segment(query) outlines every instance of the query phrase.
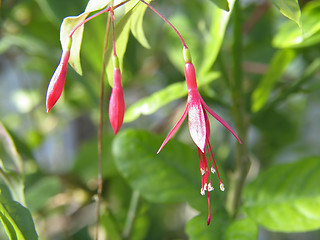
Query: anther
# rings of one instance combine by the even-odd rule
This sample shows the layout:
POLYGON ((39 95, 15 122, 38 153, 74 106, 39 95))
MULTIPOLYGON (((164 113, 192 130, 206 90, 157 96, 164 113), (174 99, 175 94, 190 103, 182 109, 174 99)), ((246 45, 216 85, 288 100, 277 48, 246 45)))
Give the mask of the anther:
POLYGON ((207 191, 208 189, 208 192, 215 190, 214 189, 211 184, 210 182, 208 185, 207 191))
POLYGON ((213 166, 212 168, 211 166, 211 171, 213 175, 216 171, 213 166))
POLYGON ((205 189, 203 188, 201 188, 201 192, 200 192, 203 197, 205 194, 205 189))
POLYGON ((222 182, 220 185, 220 190, 223 191, 225 190, 224 184, 222 182))
POLYGON ((201 174, 204 175, 205 174, 205 170, 202 168, 200 168, 201 174))

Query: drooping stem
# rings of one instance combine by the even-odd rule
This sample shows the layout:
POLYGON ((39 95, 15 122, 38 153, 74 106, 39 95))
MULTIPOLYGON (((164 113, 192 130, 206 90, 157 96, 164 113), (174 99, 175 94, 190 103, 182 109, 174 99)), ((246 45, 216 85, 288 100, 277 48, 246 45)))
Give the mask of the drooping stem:
POLYGON ((116 52, 116 48, 115 33, 115 21, 113 9, 110 11, 112 26, 112 34, 113 50, 113 55, 116 56, 117 56, 116 52))
POLYGON ((233 75, 231 83, 231 87, 233 102, 233 114, 235 119, 236 125, 242 144, 237 144, 236 148, 235 165, 235 169, 231 176, 230 188, 228 192, 227 201, 227 208, 231 216, 235 217, 238 211, 242 192, 245 180, 250 167, 250 163, 248 153, 247 141, 249 120, 249 115, 246 109, 246 97, 244 93, 244 81, 242 67, 242 33, 242 14, 239 0, 236 0, 234 6, 233 14, 234 32, 233 31, 234 37, 232 52, 233 56, 233 75))
POLYGON ((187 48, 187 47, 184 40, 178 30, 173 26, 169 20, 168 20, 154 8, 149 4, 143 0, 140 0, 141 2, 145 4, 153 11, 165 21, 176 33, 180 39, 184 47, 187 48))
POLYGON ((95 239, 97 240, 99 239, 99 235, 100 213, 100 208, 102 195, 103 183, 103 165, 102 144, 103 120, 104 92, 104 80, 106 64, 106 51, 108 43, 108 37, 110 26, 110 14, 106 25, 106 31, 103 51, 102 62, 102 67, 100 79, 100 93, 99 112, 99 116, 98 137, 98 180, 97 199, 97 203, 96 216, 97 220, 96 233, 95 239))
MULTIPOLYGON (((109 8, 106 8, 87 18, 75 26, 70 33, 69 36, 71 38, 77 29, 83 25, 87 22, 98 16, 102 14, 110 11, 111 9, 111 7, 107 7, 109 8)), ((115 6, 112 7, 113 10, 121 6, 131 0, 127 0, 125 1, 124 1, 115 6)))

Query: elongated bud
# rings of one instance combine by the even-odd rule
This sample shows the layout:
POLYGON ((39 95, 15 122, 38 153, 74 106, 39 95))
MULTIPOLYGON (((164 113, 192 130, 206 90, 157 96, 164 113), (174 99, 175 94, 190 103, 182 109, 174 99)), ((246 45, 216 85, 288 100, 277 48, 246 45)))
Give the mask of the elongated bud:
POLYGON ((52 77, 48 86, 46 98, 46 106, 47 112, 49 112, 61 96, 65 83, 66 75, 67 71, 67 67, 70 55, 70 49, 65 49, 62 53, 61 59, 59 64, 56 69, 52 77))
POLYGON ((123 121, 125 109, 125 104, 122 86, 121 85, 121 73, 119 68, 114 68, 114 84, 111 95, 109 105, 109 119, 115 135, 116 135, 120 128, 121 128, 123 121))

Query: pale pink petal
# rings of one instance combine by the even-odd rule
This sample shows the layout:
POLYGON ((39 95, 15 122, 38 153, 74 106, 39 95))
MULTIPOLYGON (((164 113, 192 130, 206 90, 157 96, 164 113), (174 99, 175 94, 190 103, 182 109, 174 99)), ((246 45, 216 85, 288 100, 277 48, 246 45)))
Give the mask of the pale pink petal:
POLYGON ((177 123, 170 132, 166 138, 157 152, 157 154, 161 151, 164 146, 170 139, 175 133, 181 125, 185 119, 188 112, 188 107, 189 109, 188 103, 184 111, 182 116, 177 123))
POLYGON ((239 138, 232 128, 230 127, 226 121, 225 121, 218 115, 212 110, 208 107, 208 105, 203 101, 205 100, 201 99, 201 102, 204 108, 218 121, 231 132, 238 141, 241 145, 242 144, 241 140, 239 138))
POLYGON ((193 101, 189 101, 189 109, 188 113, 189 123, 189 128, 190 134, 193 140, 202 152, 204 152, 206 140, 206 123, 205 118, 204 111, 200 100, 201 99, 193 101))

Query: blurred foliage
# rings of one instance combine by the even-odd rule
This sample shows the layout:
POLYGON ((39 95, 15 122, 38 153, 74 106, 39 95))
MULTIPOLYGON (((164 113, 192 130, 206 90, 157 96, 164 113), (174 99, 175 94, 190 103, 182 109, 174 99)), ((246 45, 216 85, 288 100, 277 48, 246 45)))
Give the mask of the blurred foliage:
MULTIPOLYGON (((188 93, 184 85, 182 47, 174 32, 159 18, 142 4, 132 0, 116 17, 117 50, 120 56, 127 110, 124 125, 118 135, 114 137, 107 117, 107 107, 110 94, 110 66, 105 81, 105 105, 103 137, 103 196, 101 208, 100 239, 276 239, 319 239, 319 179, 320 59, 320 2, 306 0, 240 1, 242 36, 242 52, 235 56, 232 47, 241 40, 235 39, 234 0, 173 1, 155 0, 150 3, 174 24, 181 33, 190 49, 197 72, 200 92, 207 103, 233 126, 237 124, 234 106, 235 100, 232 86, 234 59, 242 55, 243 93, 239 101, 245 103, 245 118, 248 128, 246 140, 251 164, 236 215, 231 215, 226 204, 233 186, 230 176, 239 168, 235 162, 238 146, 217 122, 211 121, 213 148, 226 189, 225 193, 216 190, 211 193, 212 223, 206 227, 207 210, 207 198, 200 195, 201 183, 196 149, 192 146, 186 123, 158 155, 156 153, 165 135, 173 126, 185 105, 184 96, 188 93)), ((45 113, 45 95, 48 82, 61 56, 60 25, 65 17, 77 16, 86 10, 87 0, 2 0, 0 10, 0 218, 0 239, 73 239, 93 239, 96 219, 97 159, 97 133, 100 87, 99 83, 107 15, 102 15, 87 23, 81 36, 78 63, 81 67, 82 77, 69 66, 64 94, 50 114, 45 113)), ((111 1, 90 1, 88 15, 111 1)), ((212 174, 213 188, 218 189, 218 178, 212 174)), ((109 43, 108 58, 112 51, 109 43)))

